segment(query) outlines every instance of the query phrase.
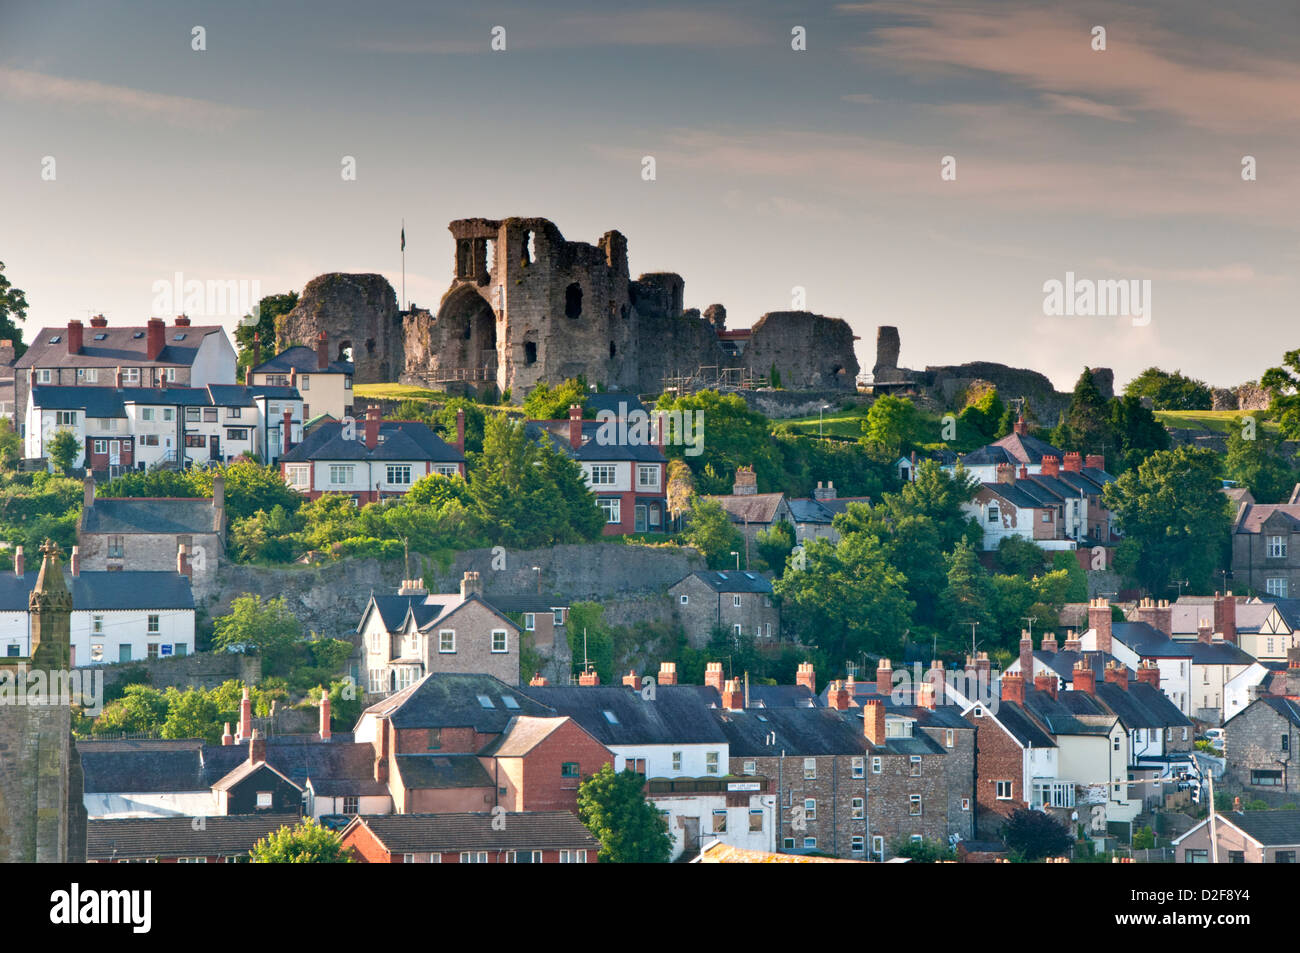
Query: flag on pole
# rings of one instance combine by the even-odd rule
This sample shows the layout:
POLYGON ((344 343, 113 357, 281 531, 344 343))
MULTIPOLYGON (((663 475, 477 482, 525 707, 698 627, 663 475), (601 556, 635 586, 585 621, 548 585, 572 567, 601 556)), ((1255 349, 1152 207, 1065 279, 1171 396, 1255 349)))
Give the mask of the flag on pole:
POLYGON ((401 230, 401 251, 405 251, 405 241, 404 224, 401 230))

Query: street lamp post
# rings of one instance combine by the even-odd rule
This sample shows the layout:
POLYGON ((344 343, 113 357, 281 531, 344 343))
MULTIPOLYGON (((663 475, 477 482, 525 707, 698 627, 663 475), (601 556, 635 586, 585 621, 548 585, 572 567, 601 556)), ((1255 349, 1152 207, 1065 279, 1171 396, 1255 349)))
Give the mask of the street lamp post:
POLYGON ((730 554, 736 558, 736 571, 739 572, 740 570, 740 555, 738 551, 731 551, 730 554))
POLYGON ((830 408, 828 404, 822 404, 819 408, 819 437, 823 436, 823 411, 830 408))

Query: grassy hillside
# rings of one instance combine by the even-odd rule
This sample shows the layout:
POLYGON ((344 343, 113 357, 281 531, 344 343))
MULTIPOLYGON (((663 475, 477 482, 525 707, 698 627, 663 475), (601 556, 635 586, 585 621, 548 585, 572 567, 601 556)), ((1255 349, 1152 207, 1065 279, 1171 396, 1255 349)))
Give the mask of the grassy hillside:
POLYGON ((1242 411, 1238 410, 1216 411, 1179 411, 1154 411, 1154 415, 1165 427, 1188 429, 1201 429, 1225 434, 1234 429, 1236 419, 1254 415, 1258 427, 1271 433, 1278 432, 1278 424, 1274 421, 1263 419, 1264 411, 1242 411))

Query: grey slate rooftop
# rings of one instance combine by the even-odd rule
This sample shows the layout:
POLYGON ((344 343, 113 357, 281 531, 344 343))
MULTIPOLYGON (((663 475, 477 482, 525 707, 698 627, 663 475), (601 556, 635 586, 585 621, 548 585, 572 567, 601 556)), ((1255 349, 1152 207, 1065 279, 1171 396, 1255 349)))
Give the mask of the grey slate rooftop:
MULTIPOLYGON (((74 578, 64 566, 65 581, 71 594, 74 610, 173 609, 194 609, 194 602, 190 579, 186 576, 174 572, 128 571, 116 572, 83 570, 74 578)), ((30 595, 36 584, 39 572, 38 567, 17 578, 12 571, 0 573, 0 611, 27 612, 30 595)))
POLYGON ((125 535, 140 534, 208 534, 220 532, 222 514, 214 507, 211 499, 193 498, 146 499, 142 498, 96 498, 90 508, 84 509, 81 519, 81 531, 89 533, 125 535))
POLYGON ((342 422, 327 421, 311 432, 302 442, 280 457, 281 462, 337 461, 427 461, 437 463, 465 463, 464 455, 441 439, 425 423, 401 421, 381 421, 379 429, 380 440, 372 450, 364 442, 364 422, 358 421, 355 426, 357 439, 344 439, 342 422))

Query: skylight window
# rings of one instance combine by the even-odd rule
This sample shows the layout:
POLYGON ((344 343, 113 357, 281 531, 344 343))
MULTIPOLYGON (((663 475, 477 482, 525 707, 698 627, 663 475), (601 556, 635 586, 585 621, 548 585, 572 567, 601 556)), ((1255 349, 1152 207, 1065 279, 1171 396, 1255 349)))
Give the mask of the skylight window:
POLYGON ((60 342, 62 336, 56 335, 49 339, 49 344, 56 344, 60 342))
POLYGON ((145 333, 141 331, 138 331, 133 334, 133 339, 140 339, 144 337, 145 333))
POLYGON ((495 707, 490 697, 486 695, 480 694, 477 698, 481 706, 486 709, 494 709, 495 707))
POLYGON ((604 716, 610 724, 616 725, 619 724, 619 720, 613 712, 609 710, 604 710, 603 712, 604 716))
POLYGON ((511 696, 502 696, 501 699, 505 708, 510 709, 518 710, 520 707, 516 699, 511 696))
POLYGON ((98 333, 94 335, 94 340, 99 341, 106 340, 108 334, 104 333, 98 333))
POLYGON ((174 336, 174 341, 178 341, 177 342, 185 340, 187 334, 181 333, 174 336))

